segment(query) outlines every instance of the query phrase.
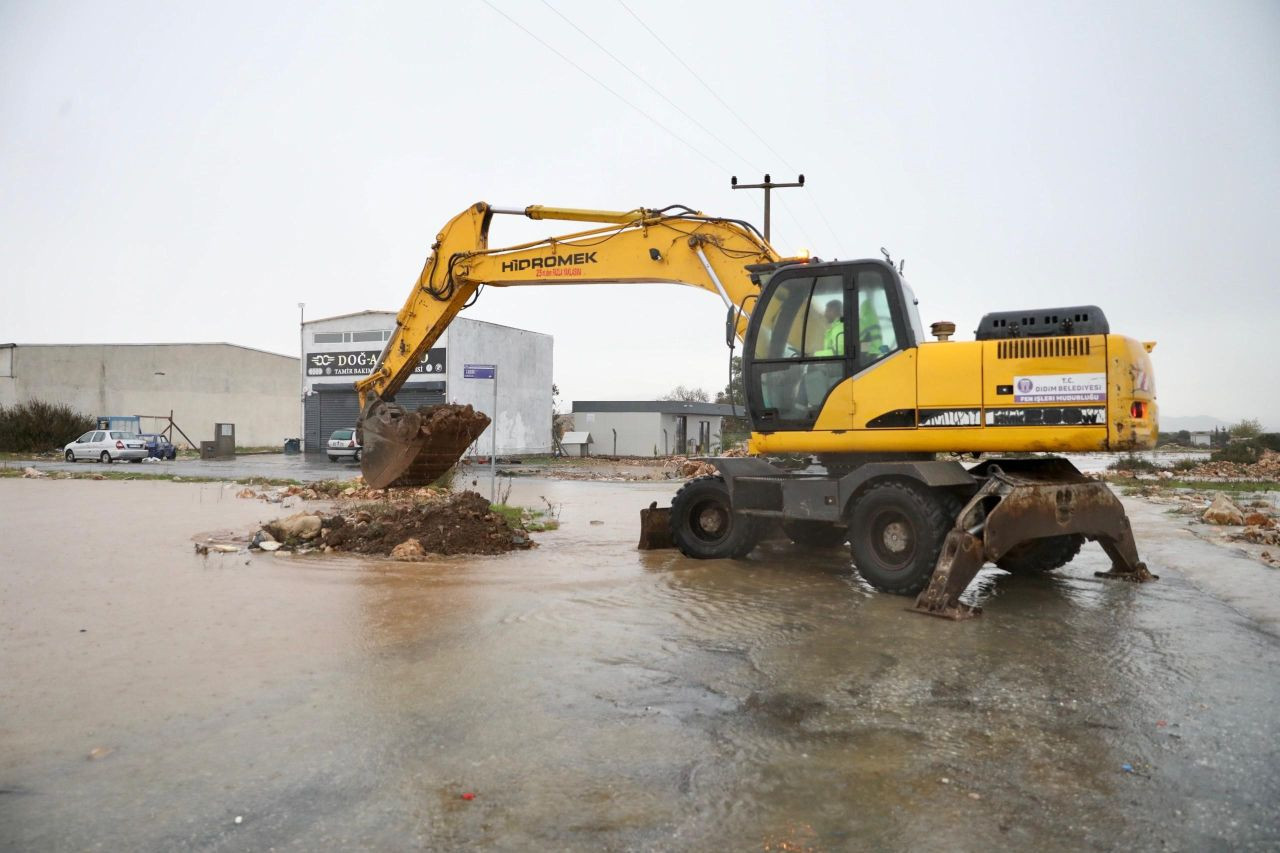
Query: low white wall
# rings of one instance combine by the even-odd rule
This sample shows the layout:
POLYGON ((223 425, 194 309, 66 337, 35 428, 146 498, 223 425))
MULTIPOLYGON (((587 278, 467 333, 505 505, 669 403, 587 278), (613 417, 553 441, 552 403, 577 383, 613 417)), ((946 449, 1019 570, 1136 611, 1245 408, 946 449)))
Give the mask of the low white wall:
MULTIPOLYGON (((166 415, 172 410, 177 425, 195 442, 213 439, 214 422, 234 422, 239 446, 281 446, 285 439, 299 436, 299 359, 222 343, 205 344, 73 345, 19 345, 12 349, 12 379, 0 378, 0 403, 7 405, 34 400, 66 404, 88 415, 166 415)), ((144 419, 143 431, 158 431, 162 424, 144 419)))

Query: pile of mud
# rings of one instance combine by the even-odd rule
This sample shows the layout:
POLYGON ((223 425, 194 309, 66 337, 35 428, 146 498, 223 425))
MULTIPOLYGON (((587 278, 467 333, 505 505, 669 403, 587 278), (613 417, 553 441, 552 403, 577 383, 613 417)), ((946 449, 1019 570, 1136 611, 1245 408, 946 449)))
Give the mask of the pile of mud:
POLYGON ((490 555, 530 548, 533 544, 527 531, 510 525, 504 517, 490 510, 488 500, 470 491, 440 496, 423 501, 374 504, 347 504, 339 506, 333 515, 304 512, 266 524, 254 537, 250 547, 269 551, 288 550, 303 553, 316 550, 417 559, 430 555, 490 555))

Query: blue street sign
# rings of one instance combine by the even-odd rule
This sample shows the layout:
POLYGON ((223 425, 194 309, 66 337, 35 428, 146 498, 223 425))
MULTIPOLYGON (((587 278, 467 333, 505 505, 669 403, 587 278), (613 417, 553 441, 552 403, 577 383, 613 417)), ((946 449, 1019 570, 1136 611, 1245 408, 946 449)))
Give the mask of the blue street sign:
POLYGON ((464 379, 494 379, 496 376, 496 365, 488 364, 464 364, 464 379))

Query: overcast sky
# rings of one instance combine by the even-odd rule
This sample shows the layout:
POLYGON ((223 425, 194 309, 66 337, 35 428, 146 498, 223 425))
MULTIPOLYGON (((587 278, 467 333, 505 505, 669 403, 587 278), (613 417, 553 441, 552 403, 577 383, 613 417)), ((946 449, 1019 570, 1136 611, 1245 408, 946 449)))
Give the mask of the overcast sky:
MULTIPOLYGON (((626 2, 697 75, 690 74, 617 0, 491 1, 545 45, 480 0, 436 4, 0 2, 0 342, 226 341, 296 355, 299 301, 310 317, 400 307, 441 224, 471 202, 617 208, 683 203, 710 213, 761 220, 756 194, 729 190, 729 177, 806 175, 809 188, 775 195, 774 243, 785 255, 804 247, 825 258, 877 257, 881 246, 904 258, 925 322, 952 319, 968 338, 985 310, 1099 303, 1117 332, 1152 340, 1163 414, 1257 417, 1280 429, 1280 288, 1280 2, 865 3, 626 2), (548 44, 618 93, 631 107, 554 53, 548 44), (566 21, 570 20, 639 75, 635 77, 566 21)), ((556 379, 566 400, 653 398, 677 384, 723 387, 727 370, 721 302, 705 292, 659 284, 489 290, 467 316, 554 334, 556 379)), ((490 237, 494 245, 556 233, 559 224, 499 219, 490 237)))

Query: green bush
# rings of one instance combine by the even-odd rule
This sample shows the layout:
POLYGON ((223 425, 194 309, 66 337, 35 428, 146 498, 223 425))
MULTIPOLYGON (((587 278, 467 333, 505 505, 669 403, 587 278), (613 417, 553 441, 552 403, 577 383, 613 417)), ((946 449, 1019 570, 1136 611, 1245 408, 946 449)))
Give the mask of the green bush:
POLYGON ((1249 464, 1257 461, 1261 455, 1263 448, 1262 444, 1256 440, 1234 441, 1212 454, 1211 459, 1216 462, 1228 462, 1249 464))
POLYGON ((1200 460, 1190 458, 1175 461, 1170 467, 1173 471, 1180 472, 1185 472, 1193 470, 1200 464, 1200 460))
POLYGON ((95 426, 93 416, 82 414, 63 404, 52 404, 40 401, 32 401, 9 407, 0 406, 0 452, 35 452, 57 449, 95 426))
POLYGON ((1280 452, 1280 433, 1262 433, 1256 440, 1260 446, 1270 450, 1280 452))
POLYGON ((1110 470, 1120 471, 1141 472, 1155 472, 1160 470, 1160 466, 1145 458, 1131 454, 1117 459, 1108 466, 1110 470))

